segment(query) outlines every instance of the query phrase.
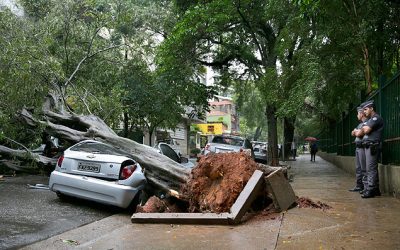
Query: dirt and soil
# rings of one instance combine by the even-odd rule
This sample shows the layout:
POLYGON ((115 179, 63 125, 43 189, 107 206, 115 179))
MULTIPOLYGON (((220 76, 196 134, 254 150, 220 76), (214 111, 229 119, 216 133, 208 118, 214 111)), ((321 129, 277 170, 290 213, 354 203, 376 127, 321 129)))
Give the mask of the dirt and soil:
POLYGON ((303 197, 298 197, 296 203, 297 203, 297 207, 302 208, 315 208, 324 210, 331 209, 332 207, 326 204, 319 201, 315 202, 310 199, 311 198, 303 197))
POLYGON ((189 198, 189 212, 214 212, 216 213, 229 212, 231 207, 256 169, 258 169, 257 165, 249 155, 243 152, 233 153, 211 154, 200 158, 197 167, 193 169, 191 178, 184 188, 182 193, 189 198))
MULTIPOLYGON (((216 213, 229 212, 231 207, 256 169, 260 168, 247 153, 243 152, 238 153, 232 153, 210 154, 199 158, 197 166, 192 171, 191 177, 187 183, 182 189, 181 193, 185 199, 186 203, 170 197, 161 200, 156 197, 151 197, 144 206, 139 206, 136 211, 145 213, 156 212, 212 212, 216 213)), ((260 202, 262 209, 273 201, 269 201, 265 206, 265 200, 261 196, 260 202)))
POLYGON ((155 196, 151 196, 143 206, 137 206, 136 212, 141 213, 168 213, 183 212, 187 211, 185 207, 180 207, 178 203, 173 202, 173 200, 169 199, 161 199, 155 196))

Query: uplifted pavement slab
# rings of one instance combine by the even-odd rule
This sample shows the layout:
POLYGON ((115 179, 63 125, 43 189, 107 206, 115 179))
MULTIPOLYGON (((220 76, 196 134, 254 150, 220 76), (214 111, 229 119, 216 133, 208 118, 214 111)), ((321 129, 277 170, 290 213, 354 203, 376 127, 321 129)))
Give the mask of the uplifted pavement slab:
POLYGON ((267 181, 266 180, 267 190, 273 195, 273 201, 275 208, 280 211, 284 211, 291 207, 296 201, 296 197, 294 192, 289 182, 285 177, 281 169, 280 169, 271 173, 266 177, 267 181))
POLYGON ((212 224, 225 225, 229 224, 229 213, 222 213, 218 214, 214 213, 136 213, 132 215, 131 219, 133 223, 161 223, 172 224, 170 223, 177 224, 212 224))

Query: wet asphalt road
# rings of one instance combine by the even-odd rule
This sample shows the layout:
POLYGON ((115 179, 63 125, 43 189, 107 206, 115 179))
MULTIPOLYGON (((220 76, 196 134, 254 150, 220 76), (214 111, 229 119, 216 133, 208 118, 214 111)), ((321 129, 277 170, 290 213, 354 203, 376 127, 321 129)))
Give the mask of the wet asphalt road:
POLYGON ((42 176, 28 176, 7 177, 0 179, 0 249, 9 249, 16 248, 38 241, 104 218, 113 214, 120 213, 127 213, 117 208, 77 199, 70 198, 65 200, 60 200, 55 193, 48 190, 34 189, 29 189, 27 184, 48 184, 48 177, 42 176))

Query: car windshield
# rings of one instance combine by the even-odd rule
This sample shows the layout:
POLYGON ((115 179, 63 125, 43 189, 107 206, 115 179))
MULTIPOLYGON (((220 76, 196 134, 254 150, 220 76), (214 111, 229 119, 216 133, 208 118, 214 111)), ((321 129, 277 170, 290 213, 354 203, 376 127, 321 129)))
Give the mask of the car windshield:
POLYGON ((95 142, 87 142, 73 146, 70 150, 73 151, 80 151, 90 153, 106 154, 115 155, 125 155, 123 151, 117 149, 109 145, 104 144, 95 142))
POLYGON ((242 146, 243 144, 243 139, 238 138, 226 137, 217 136, 213 138, 212 143, 227 144, 227 145, 238 146, 242 146))

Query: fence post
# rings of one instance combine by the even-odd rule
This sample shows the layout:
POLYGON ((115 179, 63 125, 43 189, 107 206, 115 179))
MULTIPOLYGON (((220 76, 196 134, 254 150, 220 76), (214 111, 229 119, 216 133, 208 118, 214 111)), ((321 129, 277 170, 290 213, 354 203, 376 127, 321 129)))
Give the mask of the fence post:
POLYGON ((382 89, 384 85, 386 82, 386 77, 385 75, 381 75, 379 76, 378 85, 379 90, 378 97, 379 107, 378 111, 379 115, 383 116, 382 111, 385 110, 382 106, 383 106, 382 103, 382 89))

